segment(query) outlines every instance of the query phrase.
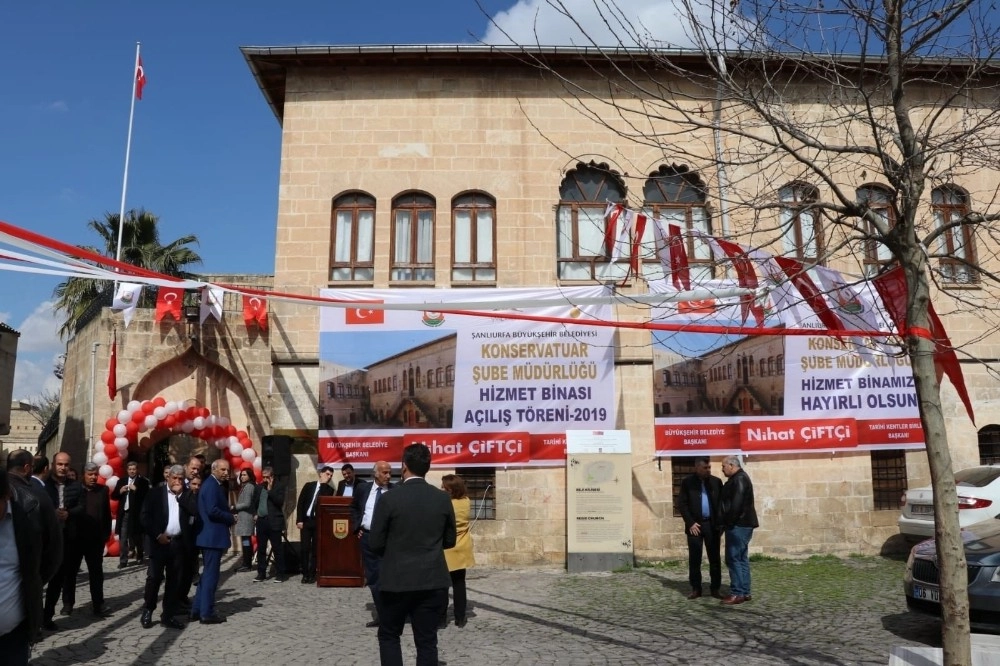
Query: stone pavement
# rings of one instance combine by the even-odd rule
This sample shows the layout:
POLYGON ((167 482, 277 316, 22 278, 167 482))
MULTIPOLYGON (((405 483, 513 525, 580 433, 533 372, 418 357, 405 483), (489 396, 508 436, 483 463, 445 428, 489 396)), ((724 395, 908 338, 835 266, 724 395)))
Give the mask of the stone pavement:
MULTIPOLYGON (((524 570, 470 569, 468 576, 470 610, 468 626, 460 629, 451 624, 439 634, 440 657, 450 665, 545 664, 709 664, 887 665, 892 645, 940 646, 937 620, 907 613, 902 593, 902 561, 878 558, 816 558, 798 562, 753 562, 753 602, 726 608, 710 597, 687 601, 686 565, 678 563, 617 573, 572 575, 559 570, 524 570)), ((59 632, 44 632, 30 662, 37 665, 90 664, 296 664, 377 664, 376 630, 364 627, 370 616, 370 596, 366 588, 320 588, 300 584, 297 576, 283 584, 250 582, 254 573, 235 574, 236 557, 225 559, 217 608, 230 619, 225 625, 192 625, 180 632, 156 625, 147 631, 139 626, 144 568, 115 569, 117 559, 106 558, 106 596, 111 615, 103 620, 91 617, 85 576, 78 578, 78 608, 71 617, 56 616, 59 632)), ((409 626, 402 638, 406 663, 415 662, 409 626)))

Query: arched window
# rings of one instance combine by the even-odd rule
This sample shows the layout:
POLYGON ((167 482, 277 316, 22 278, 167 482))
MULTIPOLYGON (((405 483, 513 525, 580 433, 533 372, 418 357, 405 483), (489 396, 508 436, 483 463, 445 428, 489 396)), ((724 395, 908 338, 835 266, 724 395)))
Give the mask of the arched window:
POLYGON ((452 262, 451 279, 452 283, 473 282, 495 282, 497 278, 495 253, 496 207, 496 200, 485 193, 474 192, 457 196, 452 203, 452 262))
POLYGON ((803 183, 793 183, 779 189, 779 197, 781 204, 780 212, 784 255, 806 263, 819 263, 822 256, 823 240, 819 213, 813 206, 818 199, 818 192, 814 186, 803 183))
POLYGON ((611 266, 608 260, 610 252, 605 239, 606 222, 604 217, 608 202, 623 202, 626 191, 623 180, 606 164, 595 164, 592 160, 589 164, 579 163, 567 173, 560 186, 560 199, 557 210, 557 244, 558 278, 565 280, 595 280, 614 276, 608 275, 611 266))
MULTIPOLYGON (((707 187, 697 173, 682 165, 663 165, 650 174, 643 187, 643 212, 648 216, 661 219, 665 224, 678 226, 685 240, 692 281, 697 282, 714 277, 713 259, 710 247, 705 241, 690 234, 691 231, 699 231, 707 235, 713 235, 712 226, 707 207, 707 187)), ((649 261, 652 272, 662 274, 662 266, 656 252, 653 224, 649 222, 642 238, 643 259, 649 261)))
POLYGON ((434 282, 434 246, 435 202, 433 198, 421 193, 411 192, 397 196, 392 203, 392 240, 390 280, 396 282, 434 282))
POLYGON ((778 375, 785 375, 784 357, 782 353, 776 356, 775 365, 776 371, 778 375))
POLYGON ((363 192, 352 192, 340 196, 333 200, 330 270, 330 281, 372 282, 374 278, 373 249, 374 231, 375 198, 363 192))
MULTIPOLYGON (((972 225, 966 223, 959 226, 950 226, 938 237, 934 247, 934 252, 938 257, 938 272, 943 283, 955 284, 973 284, 979 281, 979 274, 975 267, 977 263, 975 242, 972 225)), ((960 223, 970 212, 968 195, 961 189, 951 185, 936 187, 932 192, 932 209, 937 229, 960 223)))
POLYGON ((418 365, 415 370, 415 374, 416 388, 421 388, 423 379, 421 372, 421 370, 418 365))
POLYGON ((444 372, 442 368, 437 368, 435 372, 435 386, 440 387, 444 386, 443 380, 444 376, 444 372))
POLYGON ((446 386, 452 386, 454 383, 454 366, 448 365, 445 370, 445 376, 446 386))
MULTIPOLYGON (((878 185, 868 185, 857 189, 856 198, 858 203, 866 206, 880 218, 888 228, 895 227, 896 219, 894 204, 895 196, 891 190, 878 185)), ((864 261, 866 273, 875 274, 885 264, 893 260, 893 255, 888 247, 876 239, 880 235, 878 231, 869 221, 865 220, 864 224, 868 237, 864 241, 864 261)))
POLYGON ((428 388, 434 388, 433 374, 433 370, 427 370, 426 375, 426 384, 428 388))

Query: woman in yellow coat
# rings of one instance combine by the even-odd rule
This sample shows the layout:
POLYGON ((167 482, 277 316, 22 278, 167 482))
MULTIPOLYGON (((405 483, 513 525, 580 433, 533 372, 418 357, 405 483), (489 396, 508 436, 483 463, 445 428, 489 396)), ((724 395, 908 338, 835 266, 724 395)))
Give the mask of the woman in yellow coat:
MULTIPOLYGON (((464 480, 459 475, 449 474, 442 477, 442 490, 450 494, 455 515, 457 536, 455 547, 444 550, 451 578, 452 585, 455 623, 457 627, 465 627, 467 620, 466 570, 474 565, 473 543, 470 531, 471 501, 468 496, 464 480)), ((446 624, 446 618, 442 618, 442 625, 446 624)))

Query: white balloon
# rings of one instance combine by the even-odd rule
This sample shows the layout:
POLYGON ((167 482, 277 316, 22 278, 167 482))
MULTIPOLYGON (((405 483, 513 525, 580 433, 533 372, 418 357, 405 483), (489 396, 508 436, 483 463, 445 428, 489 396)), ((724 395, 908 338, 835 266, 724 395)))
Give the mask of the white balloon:
POLYGON ((149 415, 145 417, 144 425, 146 429, 151 429, 155 427, 158 423, 158 419, 153 415, 149 415))
POLYGON ((106 479, 110 478, 113 474, 113 470, 111 466, 107 464, 105 464, 100 467, 99 472, 100 476, 106 479))
POLYGON ((117 437, 125 437, 127 434, 127 429, 126 425, 122 423, 119 423, 114 426, 112 430, 113 434, 117 437))
POLYGON ((228 443, 225 439, 220 439, 215 441, 215 445, 217 449, 222 450, 226 449, 228 447, 228 443))
POLYGON ((117 416, 117 419, 120 424, 127 424, 131 419, 131 412, 127 410, 120 410, 117 416))
POLYGON ((112 476, 106 480, 106 486, 111 492, 115 489, 117 485, 120 480, 118 476, 112 476))
POLYGON ((228 427, 230 425, 230 421, 227 417, 221 416, 217 418, 217 425, 218 425, 224 428, 228 427))
POLYGON ((262 468, 262 458, 258 457, 254 459, 253 464, 253 468, 256 470, 261 470, 262 468))
POLYGON ((167 412, 165 407, 157 407, 153 409, 153 414, 157 420, 162 420, 167 416, 167 412))
POLYGON ((168 415, 176 414, 180 408, 178 403, 173 401, 168 401, 164 407, 168 415))
POLYGON ((229 451, 231 456, 235 457, 242 455, 243 448, 241 444, 238 443, 234 444, 230 444, 229 451))
POLYGON ((141 408, 141 402, 137 400, 133 400, 128 403, 126 407, 129 412, 134 412, 141 408))
POLYGON ((196 428, 191 420, 186 420, 181 423, 180 428, 184 433, 190 433, 196 428))
POLYGON ((98 465, 103 465, 108 462, 108 458, 106 454, 101 451, 94 454, 91 460, 98 465))
POLYGON ((117 449, 127 448, 129 443, 127 437, 118 437, 113 441, 117 449))
POLYGON ((239 439, 235 436, 229 436, 228 439, 228 443, 231 445, 236 444, 240 444, 239 439))
POLYGON ((242 459, 246 462, 253 462, 256 457, 256 452, 251 448, 244 448, 241 454, 242 459))
POLYGON ((202 430, 205 426, 205 418, 200 416, 193 419, 193 424, 195 429, 202 430))

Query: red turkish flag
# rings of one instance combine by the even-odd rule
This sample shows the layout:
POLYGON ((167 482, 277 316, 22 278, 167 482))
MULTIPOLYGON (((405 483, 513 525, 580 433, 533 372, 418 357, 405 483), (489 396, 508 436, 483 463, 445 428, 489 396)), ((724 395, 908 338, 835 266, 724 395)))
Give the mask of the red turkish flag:
MULTIPOLYGON (((375 309, 360 307, 350 308, 345 309, 345 323, 349 325, 358 324, 383 324, 385 319, 385 311, 380 309, 375 309)), ((379 304, 384 303, 384 301, 365 301, 365 303, 379 304)))
POLYGON ((158 289, 155 314, 154 318, 156 322, 163 320, 166 315, 171 315, 177 322, 181 321, 182 307, 184 289, 180 288, 164 287, 158 289))
POLYGON ((244 294, 242 298, 243 302, 243 315, 246 326, 248 327, 255 321, 261 330, 266 330, 268 319, 267 300, 259 296, 244 294))
POLYGON ((144 73, 144 69, 141 56, 139 56, 137 61, 135 79, 135 94, 137 99, 142 100, 142 92, 146 82, 146 77, 144 73))
POLYGON ((114 401, 117 390, 117 346, 116 329, 113 333, 113 340, 111 344, 111 351, 109 365, 109 371, 107 383, 109 399, 114 401))

